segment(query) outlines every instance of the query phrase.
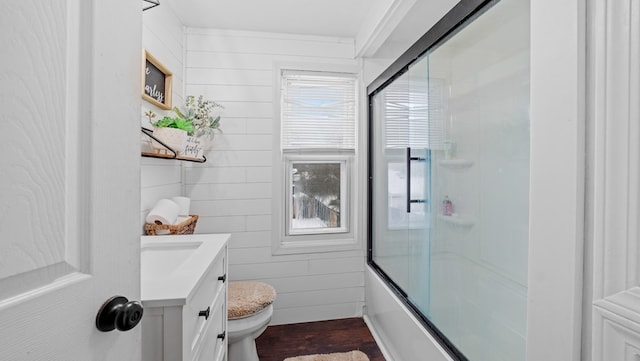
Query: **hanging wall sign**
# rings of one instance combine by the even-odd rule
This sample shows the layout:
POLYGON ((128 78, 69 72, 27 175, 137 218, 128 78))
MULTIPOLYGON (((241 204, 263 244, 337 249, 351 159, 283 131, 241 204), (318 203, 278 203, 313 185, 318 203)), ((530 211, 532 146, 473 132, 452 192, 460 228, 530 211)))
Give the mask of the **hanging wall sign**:
POLYGON ((182 156, 192 158, 199 159, 203 159, 204 151, 204 145, 200 138, 192 136, 188 136, 186 145, 184 149, 181 153, 182 156))
POLYGON ((153 56, 146 50, 144 52, 142 81, 142 98, 147 101, 163 109, 167 110, 171 109, 172 79, 172 73, 165 67, 153 56))

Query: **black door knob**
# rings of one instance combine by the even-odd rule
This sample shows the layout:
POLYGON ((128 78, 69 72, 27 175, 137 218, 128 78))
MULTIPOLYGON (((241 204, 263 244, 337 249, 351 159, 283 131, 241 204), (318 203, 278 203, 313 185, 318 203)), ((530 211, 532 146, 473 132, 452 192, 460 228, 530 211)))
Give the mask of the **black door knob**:
POLYGON ((97 329, 103 332, 108 332, 117 329, 121 331, 127 331, 133 328, 139 323, 142 318, 143 312, 142 304, 138 301, 128 301, 128 299, 122 296, 114 296, 107 300, 101 307, 96 317, 96 325, 97 329))

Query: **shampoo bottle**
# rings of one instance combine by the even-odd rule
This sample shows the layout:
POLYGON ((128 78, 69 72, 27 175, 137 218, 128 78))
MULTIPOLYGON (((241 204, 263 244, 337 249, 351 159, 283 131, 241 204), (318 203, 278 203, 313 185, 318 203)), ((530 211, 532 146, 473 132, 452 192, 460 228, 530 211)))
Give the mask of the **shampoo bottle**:
POLYGON ((442 211, 444 216, 451 216, 453 212, 453 205, 451 201, 448 197, 446 194, 442 203, 442 211))

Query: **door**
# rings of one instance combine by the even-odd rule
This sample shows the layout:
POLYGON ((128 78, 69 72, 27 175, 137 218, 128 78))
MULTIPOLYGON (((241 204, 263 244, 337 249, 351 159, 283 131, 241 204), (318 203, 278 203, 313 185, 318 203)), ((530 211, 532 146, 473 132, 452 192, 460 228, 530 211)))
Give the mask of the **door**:
POLYGON ((432 204, 432 225, 430 231, 431 267, 427 276, 431 285, 426 316, 469 361, 526 361, 527 292, 529 231, 530 145, 530 99, 529 2, 525 0, 502 0, 489 7, 474 20, 427 54, 425 68, 430 80, 430 90, 440 90, 430 96, 429 104, 443 112, 434 112, 430 118, 434 124, 432 137, 440 140, 440 150, 432 151, 431 192, 434 200, 432 204))
POLYGON ((128 332, 100 332, 95 327, 97 310, 110 296, 119 295, 139 300, 139 236, 140 232, 139 173, 139 146, 141 10, 136 1, 57 0, 53 1, 26 0, 22 1, 3 1, 0 16, 0 148, 0 319, 0 360, 140 360, 140 326, 128 332))
POLYGON ((411 240, 414 233, 410 226, 418 220, 412 210, 420 208, 420 204, 411 203, 411 198, 422 199, 419 195, 422 189, 414 179, 417 172, 412 173, 411 168, 420 168, 418 158, 423 158, 424 148, 412 150, 411 137, 410 79, 406 72, 372 99, 373 121, 381 120, 374 126, 382 131, 372 133, 372 176, 379 181, 375 183, 374 194, 380 195, 371 199, 374 204, 371 209, 373 219, 372 232, 374 258, 379 266, 386 271, 397 287, 405 293, 410 287, 410 265, 407 259, 411 256, 412 248, 411 240), (417 187, 410 188, 415 182, 417 187))
POLYGON ((381 232, 383 206, 372 207, 372 261, 400 291, 396 292, 455 359, 479 361, 526 360, 528 234, 529 228, 530 130, 529 107, 530 101, 529 2, 525 0, 503 0, 492 2, 409 64, 402 68, 401 73, 372 94, 371 159, 372 204, 383 203, 392 187, 383 174, 388 143, 379 141, 398 133, 406 134, 406 165, 402 167, 407 183, 397 187, 407 194, 408 233, 407 252, 394 254, 394 263, 386 262, 387 250, 378 248, 389 243, 388 234, 381 232), (404 107, 398 106, 390 96, 397 88, 402 89, 404 107), (404 121, 407 132, 398 132, 391 126, 397 117, 404 121), (383 109, 403 109, 401 118, 383 109), (399 274, 391 266, 401 265, 406 274, 399 274))
POLYGON ((423 279, 429 268, 429 205, 430 159, 431 149, 442 146, 429 135, 435 122, 429 122, 429 113, 435 112, 428 104, 430 95, 426 69, 426 61, 420 61, 371 98, 372 123, 371 170, 373 179, 372 216, 372 227, 373 257, 376 263, 393 282, 395 286, 415 304, 422 308, 428 304, 429 283, 423 279))

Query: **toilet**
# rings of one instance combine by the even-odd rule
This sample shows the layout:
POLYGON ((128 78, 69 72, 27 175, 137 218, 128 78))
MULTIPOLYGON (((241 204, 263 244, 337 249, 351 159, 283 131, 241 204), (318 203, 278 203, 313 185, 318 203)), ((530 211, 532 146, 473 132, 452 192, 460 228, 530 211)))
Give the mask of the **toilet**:
POLYGON ((275 289, 270 285, 262 282, 250 281, 234 281, 229 283, 228 288, 228 301, 227 305, 228 321, 228 327, 227 332, 229 345, 228 346, 228 361, 259 361, 255 343, 255 339, 263 333, 270 321, 273 313, 273 305, 276 295, 275 289))

